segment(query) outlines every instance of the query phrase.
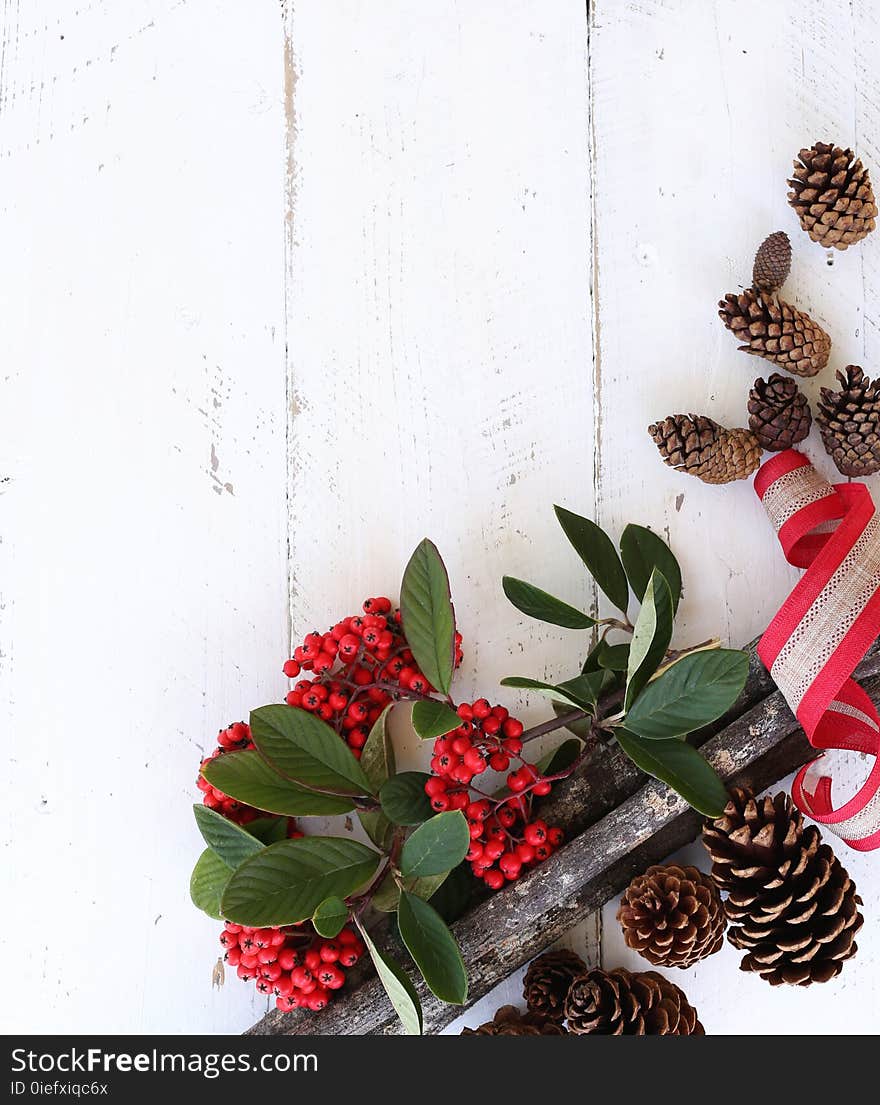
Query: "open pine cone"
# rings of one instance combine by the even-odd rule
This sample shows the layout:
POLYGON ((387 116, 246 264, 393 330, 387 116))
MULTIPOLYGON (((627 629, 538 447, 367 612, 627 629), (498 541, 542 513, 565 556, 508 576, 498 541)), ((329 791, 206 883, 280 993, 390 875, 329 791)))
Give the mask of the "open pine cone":
POLYGON ((586 971, 586 963, 575 953, 566 949, 541 954, 530 964, 524 979, 524 995, 530 1013, 560 1022, 564 1019, 564 1004, 572 980, 586 971))
POLYGON ((803 986, 832 979, 840 973, 843 963, 858 951, 854 939, 863 922, 856 887, 828 845, 821 843, 821 834, 815 825, 805 826, 803 816, 785 793, 757 799, 745 788, 734 788, 722 817, 704 824, 703 841, 713 860, 712 875, 720 889, 729 892, 723 906, 731 925, 727 937, 734 946, 747 951, 740 969, 757 973, 773 985, 792 984, 803 986))
POLYGON ((831 340, 825 331, 804 312, 780 299, 762 293, 754 288, 748 288, 739 294, 729 293, 719 303, 719 316, 725 325, 741 343, 739 350, 762 357, 796 375, 807 377, 814 376, 826 366, 830 354, 831 340))
POLYGON ((691 866, 683 868, 675 865, 655 865, 633 879, 623 896, 617 916, 622 928, 627 946, 637 951, 654 965, 686 968, 721 949, 726 921, 719 893, 711 877, 691 866))
POLYGON ((797 444, 808 436, 812 420, 809 403, 795 381, 778 373, 773 373, 768 380, 757 378, 750 392, 748 402, 749 426, 763 448, 772 451, 781 451, 797 444))
POLYGON ((836 374, 842 388, 838 393, 828 388, 821 388, 817 419, 825 449, 841 473, 851 477, 864 477, 880 470, 880 384, 867 378, 860 367, 851 365, 836 374))
POLYGON ((609 973, 596 968, 573 981, 565 1006, 569 1034, 633 1035, 705 1035, 704 1030, 683 992, 674 984, 655 972, 633 973, 619 967, 609 973))
POLYGON ((665 463, 679 470, 695 476, 707 484, 722 484, 749 477, 760 466, 761 449, 757 439, 749 430, 738 428, 729 431, 705 415, 671 415, 647 428, 658 448, 665 463))
POLYGON ((788 201, 798 215, 802 227, 816 243, 841 250, 862 239, 875 228, 877 209, 868 172, 850 149, 843 149, 832 144, 818 142, 808 149, 802 149, 794 163, 793 178, 788 181, 791 188, 788 201))
POLYGON ((461 1031, 460 1035, 519 1036, 563 1035, 568 1034, 563 1025, 532 1013, 523 1014, 511 1004, 499 1008, 492 1020, 475 1029, 465 1028, 461 1031))

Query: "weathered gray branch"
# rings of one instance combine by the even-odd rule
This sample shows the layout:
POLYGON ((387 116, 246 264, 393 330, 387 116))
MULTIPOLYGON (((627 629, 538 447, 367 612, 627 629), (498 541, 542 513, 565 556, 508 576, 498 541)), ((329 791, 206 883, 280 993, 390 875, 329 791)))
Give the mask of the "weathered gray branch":
MULTIPOLYGON (((547 861, 507 888, 479 902, 452 927, 470 973, 469 1005, 520 966, 622 890, 633 875, 697 837, 701 819, 675 792, 638 771, 618 748, 602 746, 574 777, 556 786, 542 808, 542 815, 565 828, 570 840, 547 861)), ((815 755, 793 715, 756 657, 753 644, 750 648, 751 669, 743 694, 725 718, 699 737, 704 753, 725 781, 743 782, 757 789, 768 787, 815 755)), ((249 1031, 255 1034, 396 1034, 401 1028, 380 983, 365 963, 350 973, 346 988, 323 1013, 270 1013, 249 1031)), ((457 1016, 461 1008, 442 1004, 419 984, 426 1032, 436 1032, 457 1016)), ((874 701, 880 703, 880 652, 875 645, 855 674, 874 701)), ((375 937, 399 957, 406 957, 387 926, 375 937)))

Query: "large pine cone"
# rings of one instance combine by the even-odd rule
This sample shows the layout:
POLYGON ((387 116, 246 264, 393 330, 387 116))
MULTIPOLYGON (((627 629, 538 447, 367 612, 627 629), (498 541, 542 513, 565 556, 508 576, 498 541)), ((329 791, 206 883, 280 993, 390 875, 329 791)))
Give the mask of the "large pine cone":
POLYGON ((864 920, 856 907, 862 904, 854 884, 814 824, 805 827, 803 817, 786 794, 757 799, 746 789, 734 788, 722 817, 704 824, 703 841, 713 860, 712 875, 720 889, 729 892, 724 904, 729 923, 728 938, 734 946, 747 951, 740 969, 756 972, 773 985, 786 983, 804 986, 833 979, 857 950, 854 938, 864 920))
POLYGON ((880 387, 865 376, 860 366, 846 366, 845 373, 837 372, 837 377, 841 385, 841 391, 837 392, 822 387, 817 420, 825 448, 840 472, 846 476, 863 477, 880 470, 880 387))
POLYGON ((766 294, 773 294, 784 284, 790 272, 792 253, 790 240, 785 232, 777 231, 766 238, 756 252, 753 267, 753 286, 766 294))
POLYGON ((874 228, 877 209, 868 172, 850 149, 842 149, 832 144, 817 142, 812 148, 801 150, 794 164, 793 178, 788 181, 792 189, 788 197, 790 204, 797 213, 802 227, 816 243, 841 250, 864 238, 874 228))
POLYGON ((722 945, 726 920, 719 893, 711 877, 693 867, 655 865, 633 879, 623 896, 617 917, 622 927, 627 946, 637 951, 654 965, 685 968, 718 951, 722 945))
POLYGON ((709 484, 721 484, 748 477, 760 466, 761 449, 756 437, 747 429, 727 430, 706 415, 670 415, 661 422, 652 424, 648 429, 665 462, 678 470, 695 476, 709 484))
POLYGON ((674 984, 655 972, 632 973, 619 967, 610 972, 595 969, 573 981, 566 1003, 565 1010, 570 1034, 634 1035, 705 1035, 704 1029, 683 992, 674 984))
POLYGON ((807 377, 815 376, 828 362, 832 342, 825 331, 804 312, 780 299, 765 295, 754 288, 748 288, 739 294, 729 293, 719 303, 719 316, 729 330, 741 341, 740 350, 764 358, 796 375, 807 377))
POLYGON ((568 1034, 565 1028, 559 1023, 531 1013, 522 1014, 514 1006, 508 1005, 500 1008, 496 1013, 493 1020, 482 1025, 475 1029, 464 1028, 460 1035, 521 1036, 561 1035, 568 1034))
POLYGON ((560 1022, 564 1019, 564 1004, 571 983, 574 978, 586 972, 586 963, 575 953, 566 949, 544 953, 531 963, 524 978, 524 995, 530 1013, 560 1022))
POLYGON ((767 381, 761 378, 756 379, 750 392, 748 402, 749 426, 763 448, 772 451, 780 451, 791 447, 807 437, 811 426, 812 417, 808 401, 793 379, 774 372, 767 381))

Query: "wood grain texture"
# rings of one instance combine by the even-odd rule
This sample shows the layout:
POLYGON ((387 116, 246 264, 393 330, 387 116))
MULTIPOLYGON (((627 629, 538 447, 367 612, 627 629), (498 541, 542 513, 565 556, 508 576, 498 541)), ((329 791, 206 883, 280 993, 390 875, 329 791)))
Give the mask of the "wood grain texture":
POLYGON ((8 995, 0 1020, 6 1032, 231 1032, 248 1026, 266 1005, 232 976, 221 991, 211 987, 219 928, 188 901, 188 873, 201 847, 190 810, 199 760, 222 725, 244 716, 252 703, 279 697, 288 633, 286 611, 285 371, 282 332, 282 32, 276 4, 249 5, 159 0, 18 3, 3 3, 0 51, 0 233, 5 247, 0 287, 0 480, 0 672, 7 797, 3 804, 3 931, 18 945, 3 951, 8 995))
MULTIPOLYGON (((767 363, 741 353, 716 316, 716 299, 750 282, 752 252, 767 233, 784 228, 794 247, 793 273, 783 293, 821 322, 834 341, 829 368, 803 386, 812 399, 846 363, 861 364, 874 376, 880 363, 876 300, 880 284, 880 239, 874 236, 843 254, 818 248, 802 233, 786 199, 785 181, 798 150, 818 139, 853 146, 878 175, 880 160, 880 12, 871 3, 829 4, 811 0, 641 3, 594 0, 590 31, 598 328, 600 456, 598 483, 602 520, 612 529, 637 516, 668 536, 683 565, 685 591, 679 614, 679 640, 697 640, 718 632, 727 640, 746 639, 767 623, 800 575, 785 562, 749 481, 722 488, 708 487, 663 467, 644 428, 656 418, 679 411, 706 413, 727 425, 744 425, 747 390, 755 377, 773 371, 767 363)), ((735 970, 737 955, 731 948, 690 971, 675 974, 701 1010, 708 1032, 855 1031, 880 994, 876 929, 880 891, 876 858, 835 845, 865 896, 866 925, 860 967, 814 993, 772 991, 735 970)), ((606 913, 604 957, 608 966, 640 967, 642 961, 622 947, 612 905, 606 913)), ((836 475, 814 429, 803 449, 831 479, 836 475)), ((856 757, 844 772, 850 783, 864 776, 867 766, 856 757)), ((880 479, 868 481, 877 497, 880 479)), ((703 864, 698 849, 687 855, 703 864)))
MULTIPOLYGON (((575 674, 588 638, 521 618, 505 599, 499 583, 504 572, 532 579, 576 604, 592 602, 588 579, 554 522, 554 501, 591 516, 594 511, 591 299, 586 14, 582 2, 428 3, 392 0, 381 7, 357 2, 299 3, 288 8, 289 170, 288 349, 291 402, 290 532, 292 625, 299 635, 354 611, 366 594, 396 594, 403 565, 425 534, 438 543, 449 569, 466 658, 452 690, 459 702, 482 694, 521 710, 524 721, 544 717, 540 705, 498 690, 498 679, 511 674, 575 674)), ((427 749, 415 747, 405 728, 396 734, 402 767, 425 766, 427 749)))

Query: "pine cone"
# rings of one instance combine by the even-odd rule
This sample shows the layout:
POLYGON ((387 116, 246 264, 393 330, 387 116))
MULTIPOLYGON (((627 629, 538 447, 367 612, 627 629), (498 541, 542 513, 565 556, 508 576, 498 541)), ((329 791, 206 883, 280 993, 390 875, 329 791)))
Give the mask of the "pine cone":
POLYGON ((766 238, 756 252, 753 267, 753 286, 766 294, 773 294, 784 284, 790 272, 792 252, 790 240, 785 232, 777 231, 766 238))
POLYGON ((792 189, 788 196, 789 203, 797 213, 802 227, 816 243, 842 250, 866 237, 874 228, 877 209, 868 172, 859 160, 855 160, 853 151, 817 141, 811 149, 802 149, 794 163, 793 179, 787 180, 792 189))
POLYGON ((587 970, 585 962, 572 951, 563 949, 542 954, 531 963, 524 978, 524 994, 529 1012, 558 1022, 564 1021, 564 1003, 572 980, 587 970))
POLYGON ((597 968, 574 980, 565 1004, 569 1034, 638 1035, 705 1035, 704 1030, 683 992, 674 984, 655 972, 633 973, 620 968, 607 973, 597 968))
POLYGON ((521 1014, 513 1005, 506 1005, 499 1009, 492 1020, 475 1029, 465 1028, 461 1031, 460 1035, 520 1036, 563 1035, 568 1034, 565 1028, 560 1024, 532 1013, 521 1014))
POLYGON ((757 972, 774 986, 784 983, 803 986, 830 980, 840 973, 843 963, 858 951, 854 939, 864 920, 856 907, 862 904, 854 884, 814 824, 805 827, 803 817, 786 794, 756 799, 747 789, 735 788, 722 816, 704 824, 703 841, 713 860, 712 875, 720 889, 728 891, 724 909, 731 924, 727 937, 735 947, 748 951, 741 963, 741 970, 757 972))
POLYGON ((719 316, 730 331, 741 341, 740 350, 764 358, 796 375, 807 377, 815 376, 828 362, 832 342, 824 330, 804 312, 780 299, 764 295, 754 288, 748 288, 738 295, 729 292, 719 303, 719 316))
POLYGON ((805 439, 809 433, 812 417, 808 401, 793 379, 775 373, 767 380, 757 378, 751 390, 748 402, 749 426, 763 448, 770 451, 779 451, 789 448, 805 439))
POLYGON ((719 893, 711 877, 691 866, 687 867, 655 865, 633 879, 623 896, 617 917, 622 927, 627 946, 637 951, 654 965, 686 968, 721 949, 726 921, 719 893))
POLYGON ((877 432, 880 421, 880 387, 865 376, 861 367, 849 365, 844 372, 836 373, 842 391, 836 392, 829 388, 821 388, 817 418, 824 446, 840 472, 847 476, 863 477, 880 470, 880 437, 877 432))
POLYGON ((661 422, 652 424, 648 429, 665 462, 680 471, 686 472, 709 484, 721 484, 749 477, 758 467, 761 460, 761 449, 756 437, 746 429, 727 430, 706 416, 692 415, 671 415, 661 422))

